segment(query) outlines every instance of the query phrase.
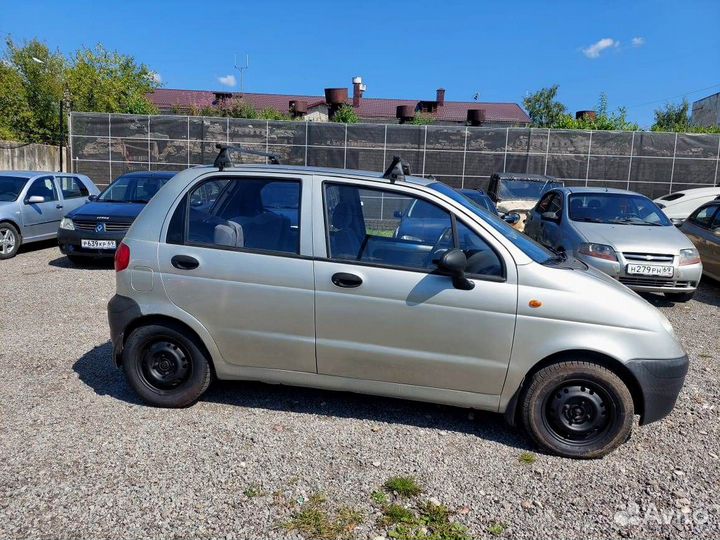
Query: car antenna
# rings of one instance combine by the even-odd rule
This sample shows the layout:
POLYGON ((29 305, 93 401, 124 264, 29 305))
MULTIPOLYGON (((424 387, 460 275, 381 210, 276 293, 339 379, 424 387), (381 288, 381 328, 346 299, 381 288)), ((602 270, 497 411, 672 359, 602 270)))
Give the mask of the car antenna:
POLYGON ((214 167, 217 167, 221 172, 225 168, 235 166, 229 156, 229 152, 232 151, 242 154, 254 155, 266 157, 271 164, 280 164, 279 156, 277 154, 255 150, 253 150, 239 146, 235 146, 222 143, 217 143, 216 148, 220 151, 214 161, 214 167))
POLYGON ((399 180, 404 181, 406 176, 411 174, 409 165, 403 161, 399 156, 394 156, 392 162, 384 173, 382 178, 389 179, 392 184, 399 180))

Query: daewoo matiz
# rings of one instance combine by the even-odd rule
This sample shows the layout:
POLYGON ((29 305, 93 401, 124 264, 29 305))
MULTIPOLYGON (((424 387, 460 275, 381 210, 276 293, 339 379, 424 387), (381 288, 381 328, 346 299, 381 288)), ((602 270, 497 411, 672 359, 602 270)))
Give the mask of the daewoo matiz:
POLYGON ((184 170, 158 192, 134 223, 116 252, 117 292, 108 307, 115 362, 121 365, 132 387, 145 401, 157 406, 184 407, 199 399, 213 378, 251 380, 359 392, 503 412, 510 423, 520 422, 541 447, 564 456, 587 458, 605 455, 629 437, 635 413, 643 425, 660 419, 672 410, 688 369, 688 359, 666 318, 647 302, 615 280, 573 258, 555 255, 484 211, 443 183, 412 176, 397 157, 385 174, 279 165, 233 165, 224 146, 214 165, 184 170), (412 205, 432 206, 433 227, 417 227, 411 238, 398 237, 399 214, 412 205), (446 224, 438 233, 438 213, 446 224))

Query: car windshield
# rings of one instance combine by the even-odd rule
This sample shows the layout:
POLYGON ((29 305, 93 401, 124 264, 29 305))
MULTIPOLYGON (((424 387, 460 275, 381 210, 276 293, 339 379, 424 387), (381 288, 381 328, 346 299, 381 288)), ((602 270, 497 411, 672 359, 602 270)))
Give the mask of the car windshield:
POLYGON ((663 226, 673 225, 656 204, 646 197, 638 194, 622 193, 583 193, 569 195, 569 216, 571 220, 576 221, 624 225, 663 226))
POLYGON ((133 203, 147 203, 169 179, 168 177, 127 175, 119 177, 111 184, 99 195, 98 200, 104 202, 133 203))
POLYGON ((511 179, 502 179, 498 181, 497 190, 497 196, 499 200, 507 201, 508 200, 537 200, 547 191, 554 188, 563 186, 562 182, 548 180, 544 182, 535 180, 511 179))
POLYGON ((0 176, 0 201, 15 201, 26 184, 28 180, 27 178, 8 176, 0 176))
POLYGON ((481 209, 473 202, 463 195, 457 192, 445 184, 439 182, 435 182, 427 186, 447 196, 460 204, 464 207, 472 212, 506 238, 514 245, 533 260, 541 264, 546 263, 557 258, 554 254, 524 234, 516 230, 495 215, 481 209))

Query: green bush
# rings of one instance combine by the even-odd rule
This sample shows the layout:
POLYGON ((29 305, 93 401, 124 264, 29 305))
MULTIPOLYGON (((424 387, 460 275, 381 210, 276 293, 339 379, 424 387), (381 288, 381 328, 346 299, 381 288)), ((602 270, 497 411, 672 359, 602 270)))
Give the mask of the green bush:
POLYGON ((332 121, 340 123, 353 124, 359 122, 359 118, 352 106, 346 105, 342 105, 335 113, 332 119, 332 121))

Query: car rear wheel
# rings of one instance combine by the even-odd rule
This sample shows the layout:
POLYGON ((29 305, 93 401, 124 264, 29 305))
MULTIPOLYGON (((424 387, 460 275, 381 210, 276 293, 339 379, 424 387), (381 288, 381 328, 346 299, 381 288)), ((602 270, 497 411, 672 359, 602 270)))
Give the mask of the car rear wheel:
POLYGON ((0 223, 0 259, 8 259, 13 257, 16 255, 21 243, 21 238, 19 232, 15 226, 10 223, 0 223))
POLYGON ((582 361, 564 361, 545 367, 533 375, 521 401, 521 418, 528 433, 543 448, 560 456, 585 459, 601 457, 612 451, 629 438, 632 428, 634 409, 632 397, 627 387, 617 375, 602 366, 582 361))
POLYGON ((209 362, 205 355, 195 342, 173 327, 159 324, 139 327, 132 332, 126 342, 122 356, 123 368, 130 384, 137 393, 148 403, 156 406, 175 408, 184 407, 193 403, 203 394, 210 384, 211 374, 209 362))
POLYGON ((670 300, 674 302, 679 302, 681 303, 690 301, 694 297, 695 291, 684 293, 664 293, 665 296, 670 300))

